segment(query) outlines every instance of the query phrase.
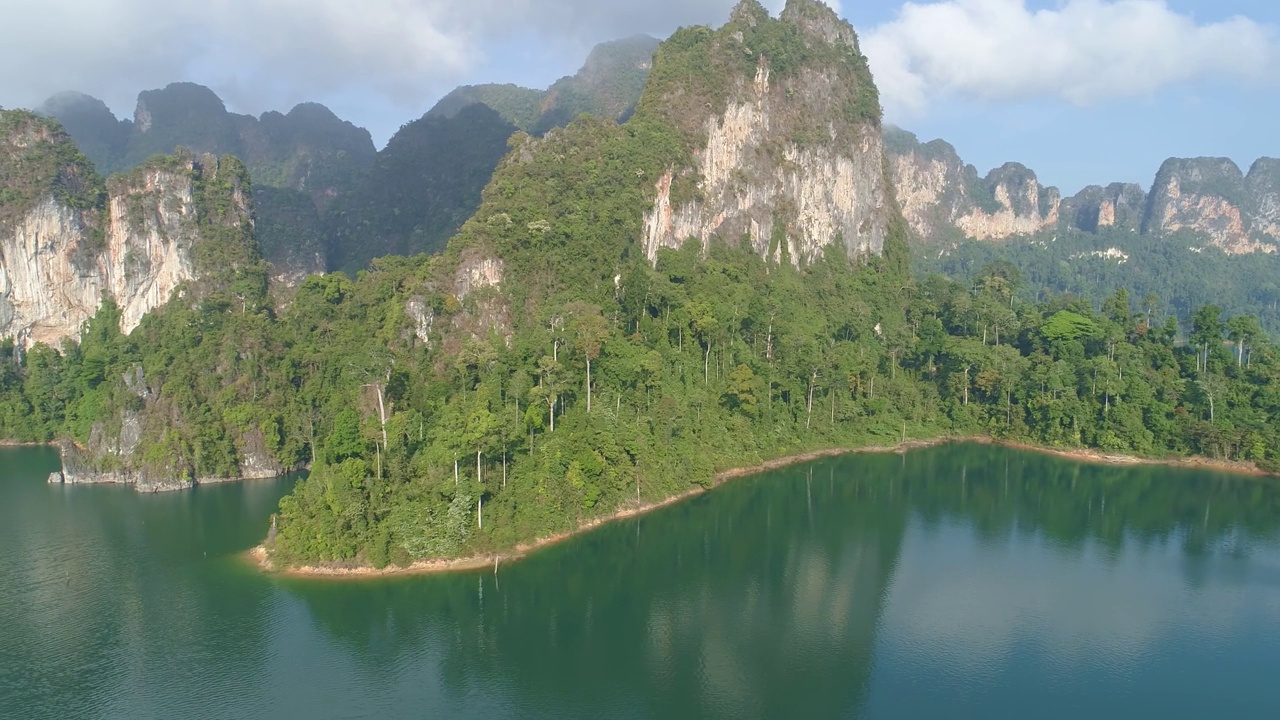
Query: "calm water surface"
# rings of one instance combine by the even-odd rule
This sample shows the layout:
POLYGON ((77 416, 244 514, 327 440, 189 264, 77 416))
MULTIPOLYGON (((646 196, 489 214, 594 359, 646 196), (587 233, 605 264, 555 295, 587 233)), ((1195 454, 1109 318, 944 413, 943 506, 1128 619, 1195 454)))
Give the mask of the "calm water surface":
POLYGON ((258 541, 288 481, 256 482, 153 497, 118 488, 67 488, 44 484, 57 455, 44 449, 0 449, 0 716, 17 718, 778 717, 1280 718, 1280 488, 1273 482, 1157 468, 1098 467, 989 447, 959 445, 898 456, 856 456, 763 475, 636 520, 615 524, 492 573, 351 583, 288 580, 260 575, 237 556, 258 541))

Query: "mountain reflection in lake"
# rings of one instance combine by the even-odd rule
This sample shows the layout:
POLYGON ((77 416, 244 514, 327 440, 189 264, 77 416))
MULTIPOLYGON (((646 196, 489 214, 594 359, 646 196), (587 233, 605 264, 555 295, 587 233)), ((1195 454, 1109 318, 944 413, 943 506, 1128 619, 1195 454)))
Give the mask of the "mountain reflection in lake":
POLYGON ((851 456, 744 479, 685 503, 598 530, 493 572, 356 582, 294 580, 262 576, 232 554, 255 543, 287 482, 207 488, 176 496, 140 497, 125 489, 46 487, 41 451, 0 450, 0 506, 10 553, 0 564, 0 619, 10 631, 0 641, 0 695, 39 715, 351 717, 448 716, 590 717, 900 717, 905 715, 1097 717, 1221 715, 1271 717, 1280 711, 1270 672, 1280 661, 1280 488, 1271 481, 1162 468, 1094 466, 988 446, 956 445, 906 454, 851 456))

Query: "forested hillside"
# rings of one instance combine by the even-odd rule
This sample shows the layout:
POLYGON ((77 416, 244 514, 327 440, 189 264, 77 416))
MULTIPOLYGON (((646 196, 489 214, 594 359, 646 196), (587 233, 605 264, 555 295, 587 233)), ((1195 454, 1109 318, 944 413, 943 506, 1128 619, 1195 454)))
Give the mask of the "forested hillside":
POLYGON ((916 245, 912 260, 918 274, 941 273, 966 283, 973 280, 986 265, 1001 259, 1017 267, 1024 280, 1021 286, 1026 299, 1035 300, 1058 294, 1071 294, 1096 306, 1122 288, 1139 302, 1152 295, 1185 325, 1189 324, 1197 308, 1207 304, 1220 305, 1227 313, 1255 315, 1273 337, 1280 332, 1280 254, 1229 255, 1215 248, 1196 247, 1200 239, 1191 231, 1182 231, 1170 237, 1142 236, 1125 229, 1104 229, 1094 232, 1057 229, 997 243, 963 242, 945 249, 916 245))
MULTIPOLYGON (((153 312, 131 336, 120 336, 108 305, 78 345, 20 353, 6 346, 0 366, 0 435, 28 441, 72 436, 101 468, 160 463, 191 477, 218 476, 263 453, 279 468, 309 465, 313 472, 282 505, 272 551, 277 562, 402 563, 501 549, 593 518, 711 484, 715 471, 806 450, 943 435, 982 433, 1057 447, 1085 446, 1152 456, 1197 454, 1280 470, 1280 357, 1252 317, 1225 317, 1217 306, 1198 308, 1184 344, 1171 308, 1118 293, 1101 305, 1057 295, 1028 299, 1018 272, 1006 263, 984 266, 966 283, 910 275, 906 225, 890 206, 882 251, 853 254, 834 241, 803 262, 780 251, 803 218, 781 221, 768 253, 728 236, 643 252, 644 222, 663 172, 690 165, 699 152, 696 117, 684 128, 668 120, 674 82, 697 69, 724 100, 705 112, 753 113, 762 75, 780 84, 838 62, 856 77, 865 62, 818 3, 794 0, 780 21, 751 1, 741 4, 726 28, 684 30, 658 52, 659 66, 636 115, 623 125, 588 117, 543 140, 519 136, 484 195, 482 207, 440 256, 378 259, 367 273, 309 278, 281 305, 268 304, 260 287, 244 287, 153 312), (764 53, 793 62, 762 69, 764 53)), ((879 126, 863 103, 850 101, 831 117, 853 129, 879 126)), ((805 136, 775 141, 783 157, 792 142, 823 153, 822 139, 805 136)), ((696 177, 671 194, 696 202, 696 177)))
MULTIPOLYGON (((541 139, 517 133, 474 214, 439 255, 377 258, 366 272, 311 277, 273 303, 260 276, 227 277, 150 315, 125 337, 108 302, 80 339, 61 348, 0 346, 0 437, 32 441, 74 438, 76 461, 105 474, 134 470, 213 479, 247 467, 312 469, 282 505, 269 550, 277 563, 399 564, 498 550, 595 518, 710 485, 717 471, 803 451, 956 434, 984 434, 1056 447, 1087 447, 1152 456, 1195 454, 1280 470, 1280 355, 1253 316, 1228 314, 1195 294, 1182 301, 1194 320, 1180 333, 1173 306, 1120 291, 1096 303, 1044 291, 1007 261, 955 268, 966 281, 911 274, 908 227, 894 200, 882 156, 877 94, 851 28, 816 0, 791 0, 780 18, 745 0, 722 28, 685 28, 661 46, 636 113, 624 123, 587 116, 541 139), (671 219, 698 216, 698 236, 678 248, 657 235, 663 202, 671 219), (734 164, 703 162, 717 151, 734 164), (831 86, 840 93, 798 93, 831 86)), ((207 188, 213 218, 226 202, 222 184, 207 188)), ((401 230, 409 239, 433 231, 409 217, 401 230)), ((411 137, 448 119, 430 118, 404 132, 411 137)))

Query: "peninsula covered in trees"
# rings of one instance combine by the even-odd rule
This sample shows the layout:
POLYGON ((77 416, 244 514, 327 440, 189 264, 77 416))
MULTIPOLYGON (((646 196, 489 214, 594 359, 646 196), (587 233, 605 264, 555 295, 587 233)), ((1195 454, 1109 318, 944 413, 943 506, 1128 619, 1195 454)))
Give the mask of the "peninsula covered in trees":
POLYGON ((769 233, 753 217, 740 238, 710 234, 674 247, 651 242, 656 187, 677 210, 766 197, 775 172, 795 172, 802 195, 808 167, 845 167, 855 137, 863 154, 876 152, 880 123, 875 89, 850 28, 814 0, 792 0, 779 20, 747 0, 723 29, 684 28, 660 47, 642 99, 626 123, 585 116, 539 140, 518 134, 476 212, 440 256, 384 257, 356 275, 313 276, 291 290, 241 280, 177 298, 122 336, 116 307, 107 302, 79 339, 61 348, 0 346, 0 436, 31 442, 71 438, 106 464, 128 462, 175 468, 198 477, 224 477, 242 466, 247 443, 281 467, 312 470, 282 503, 269 551, 279 565, 330 563, 379 567, 498 551, 608 515, 711 485, 717 471, 810 450, 954 435, 985 435, 1060 448, 1088 447, 1154 457, 1198 455, 1280 469, 1280 355, 1252 316, 1226 317, 1217 306, 1198 307, 1187 328, 1159 300, 1118 292, 1098 303, 1068 295, 1025 299, 1020 272, 1006 262, 988 263, 968 282, 911 274, 908 232, 876 155, 850 183, 884 201, 852 227, 865 241, 839 233, 824 244, 810 243, 807 216, 783 195, 771 196, 769 233), (767 111, 789 134, 760 140, 714 195, 698 180, 700 154, 720 139, 713 128, 767 111), (791 88, 836 77, 847 91, 821 118, 797 115, 791 88), (754 106, 734 92, 760 92, 754 106))

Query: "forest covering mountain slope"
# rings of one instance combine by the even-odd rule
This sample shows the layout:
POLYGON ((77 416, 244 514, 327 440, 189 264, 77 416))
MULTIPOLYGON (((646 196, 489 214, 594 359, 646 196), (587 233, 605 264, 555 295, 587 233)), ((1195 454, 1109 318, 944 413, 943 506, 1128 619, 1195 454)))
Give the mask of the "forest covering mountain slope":
POLYGON ((657 40, 644 35, 596 46, 579 73, 561 79, 545 92, 500 85, 460 88, 419 119, 404 125, 382 151, 376 151, 367 131, 343 121, 322 105, 304 102, 285 114, 270 111, 257 118, 231 113, 212 90, 189 82, 140 93, 133 119, 117 119, 102 101, 79 93, 63 93, 48 99, 39 112, 59 120, 102 175, 123 172, 180 146, 198 154, 235 155, 244 161, 259 192, 255 208, 264 252, 279 279, 294 285, 310 273, 339 269, 354 273, 378 256, 439 251, 480 203, 480 193, 507 149, 506 140, 520 128, 541 134, 566 124, 582 112, 614 118, 627 114, 638 99, 657 40))
MULTIPOLYGON (((985 265, 970 284, 911 275, 908 224, 895 200, 874 85, 853 29, 817 0, 791 0, 776 19, 754 0, 743 0, 721 28, 685 27, 660 46, 636 110, 624 123, 588 116, 542 138, 518 133, 484 190, 481 205, 439 255, 378 258, 367 273, 307 278, 279 308, 268 301, 263 283, 165 306, 124 336, 108 303, 76 345, 0 351, 0 436, 30 440, 75 439, 71 481, 164 475, 186 481, 261 467, 311 467, 311 473, 282 504, 270 552, 281 565, 323 562, 381 566, 495 550, 711 483, 716 470, 807 450, 957 433, 981 433, 1063 447, 1087 446, 1146 455, 1199 454, 1280 469, 1280 357, 1254 317, 1225 317, 1218 306, 1195 307, 1185 344, 1169 307, 1115 292, 1100 305, 1054 294, 1024 300, 1019 271, 1007 263, 985 265)), ((1030 187, 1024 169, 1006 166, 1001 175, 1030 187)))

